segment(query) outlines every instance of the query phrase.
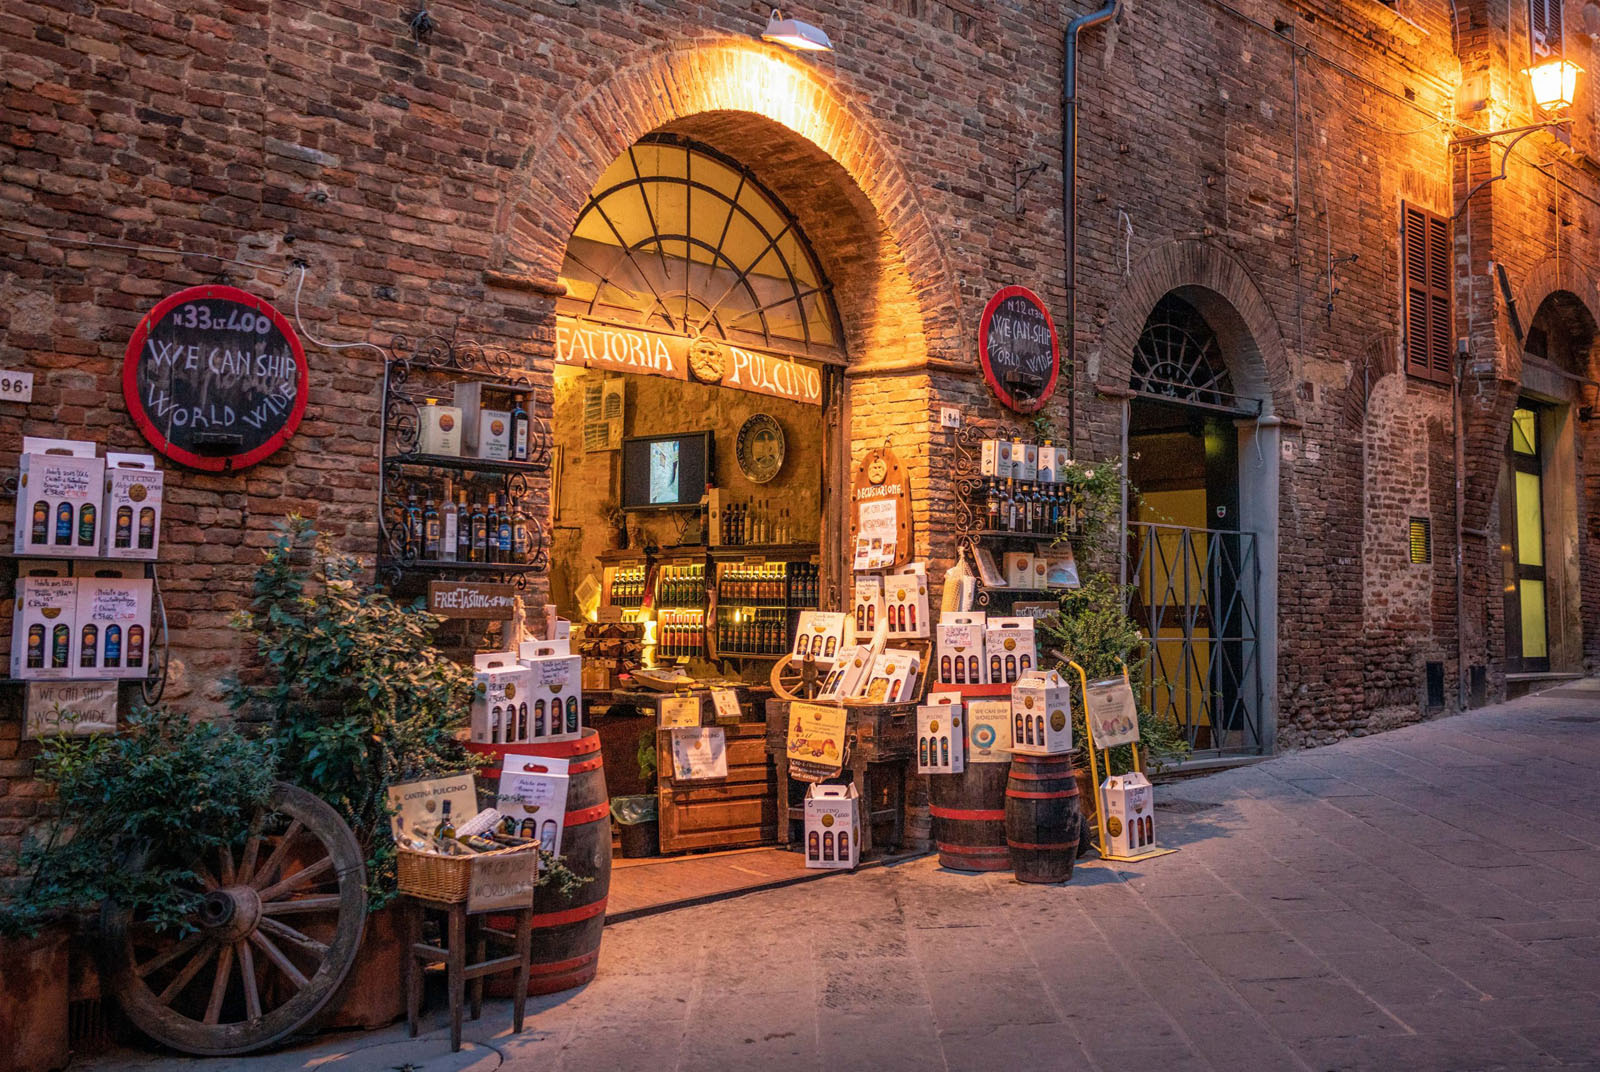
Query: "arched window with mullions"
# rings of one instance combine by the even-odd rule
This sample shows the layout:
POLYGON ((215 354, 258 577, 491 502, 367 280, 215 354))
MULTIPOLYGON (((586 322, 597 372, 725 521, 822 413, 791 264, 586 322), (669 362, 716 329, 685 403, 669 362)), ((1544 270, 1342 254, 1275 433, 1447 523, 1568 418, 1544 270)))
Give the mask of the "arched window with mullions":
POLYGON ((830 285, 794 216, 747 168, 705 145, 671 134, 654 134, 636 143, 606 170, 579 215, 567 249, 561 277, 567 291, 557 308, 564 315, 695 338, 705 336, 736 345, 793 355, 842 360, 845 350, 830 285))

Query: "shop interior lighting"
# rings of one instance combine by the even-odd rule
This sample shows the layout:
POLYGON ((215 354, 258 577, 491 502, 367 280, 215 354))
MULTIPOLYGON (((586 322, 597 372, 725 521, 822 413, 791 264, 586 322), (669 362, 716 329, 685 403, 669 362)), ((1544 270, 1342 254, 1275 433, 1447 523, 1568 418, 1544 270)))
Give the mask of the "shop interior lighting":
POLYGON ((1582 68, 1566 60, 1553 60, 1524 70, 1524 74, 1531 80, 1535 103, 1544 111, 1552 113, 1561 111, 1570 107, 1574 101, 1577 76, 1582 73, 1582 68))
POLYGON ((784 18, 780 10, 774 7, 762 37, 764 41, 778 44, 795 51, 833 51, 828 35, 820 29, 797 19, 784 18))

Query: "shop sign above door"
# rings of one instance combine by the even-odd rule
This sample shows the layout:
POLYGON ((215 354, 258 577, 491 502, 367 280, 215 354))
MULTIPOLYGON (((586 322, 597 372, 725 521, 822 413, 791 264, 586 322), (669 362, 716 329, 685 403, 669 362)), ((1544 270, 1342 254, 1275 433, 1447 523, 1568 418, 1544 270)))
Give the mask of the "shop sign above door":
POLYGON ((654 331, 558 316, 556 328, 556 359, 558 363, 642 375, 650 375, 720 386, 812 405, 822 405, 821 371, 789 358, 753 351, 703 336, 696 339, 654 331))
POLYGON ((308 372, 302 345, 288 321, 267 302, 228 285, 187 288, 163 300, 139 325, 130 340, 124 358, 123 387, 127 407, 139 429, 156 450, 180 464, 206 471, 233 471, 258 464, 283 446, 300 424, 308 399, 308 372))
POLYGON ((983 310, 979 334, 979 358, 986 382, 1002 404, 1017 412, 1027 414, 1039 411, 1054 393, 1060 373, 1060 352, 1053 322, 1042 300, 1029 289, 1019 286, 1008 286, 996 293, 983 310))

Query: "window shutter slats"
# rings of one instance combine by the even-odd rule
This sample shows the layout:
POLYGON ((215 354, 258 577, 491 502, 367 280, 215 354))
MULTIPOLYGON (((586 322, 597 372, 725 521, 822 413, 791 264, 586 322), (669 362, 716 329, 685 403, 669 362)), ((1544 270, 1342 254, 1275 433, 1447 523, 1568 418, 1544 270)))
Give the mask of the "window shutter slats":
POLYGON ((1454 327, 1452 314, 1453 260, 1449 220, 1408 203, 1402 207, 1402 257, 1403 261, 1407 373, 1420 378, 1447 383, 1452 380, 1454 327))

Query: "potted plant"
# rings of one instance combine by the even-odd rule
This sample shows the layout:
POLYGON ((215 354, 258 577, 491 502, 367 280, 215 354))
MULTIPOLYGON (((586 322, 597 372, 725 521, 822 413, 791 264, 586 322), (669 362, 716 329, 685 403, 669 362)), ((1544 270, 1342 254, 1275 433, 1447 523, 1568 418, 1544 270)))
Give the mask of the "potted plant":
POLYGON ((156 928, 181 928, 197 907, 200 894, 193 861, 212 856, 241 832, 255 808, 266 800, 273 780, 269 756, 261 745, 224 726, 195 722, 165 710, 135 710, 122 733, 109 736, 47 738, 35 765, 35 776, 54 792, 57 808, 53 818, 28 839, 19 857, 21 880, 0 910, 0 1022, 19 1026, 0 1049, 0 1070, 58 1068, 67 1057, 68 939, 73 918, 93 912, 106 899, 137 910, 156 928))
MULTIPOLYGON (((611 799, 612 812, 619 826, 621 854, 626 858, 641 858, 659 855, 659 808, 657 795, 647 794, 617 796, 611 799)), ((642 733, 637 744, 637 761, 641 781, 648 785, 653 784, 657 772, 656 733, 651 727, 642 733)))
POLYGON ((402 605, 364 579, 365 570, 354 557, 337 553, 304 518, 290 517, 267 552, 255 576, 251 604, 233 622, 252 642, 258 665, 226 684, 228 701, 240 719, 262 723, 279 777, 313 792, 341 812, 367 854, 370 917, 361 950, 342 991, 324 1020, 327 1026, 373 1028, 403 1016, 404 939, 397 913, 389 907, 396 895, 396 856, 386 790, 400 782, 458 772, 478 765, 455 734, 470 702, 471 674, 431 645, 440 619, 418 604, 402 605))

